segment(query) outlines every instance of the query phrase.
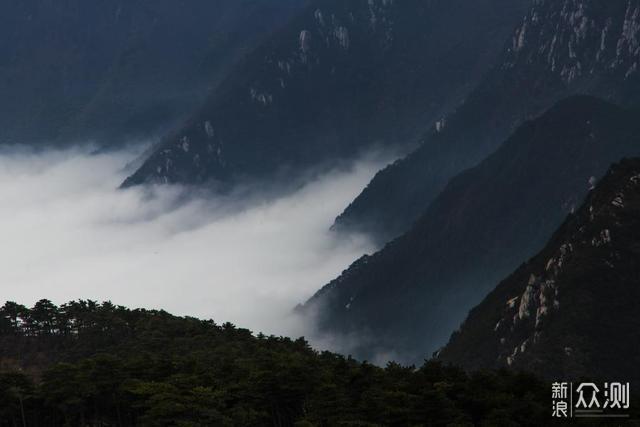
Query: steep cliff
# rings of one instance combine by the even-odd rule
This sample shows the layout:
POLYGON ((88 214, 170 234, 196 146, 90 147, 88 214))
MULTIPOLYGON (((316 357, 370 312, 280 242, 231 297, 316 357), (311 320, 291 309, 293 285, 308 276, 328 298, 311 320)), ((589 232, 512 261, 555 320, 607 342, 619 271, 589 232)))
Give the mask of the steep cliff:
POLYGON ((524 124, 493 154, 476 167, 463 172, 451 181, 409 232, 385 246, 381 251, 357 262, 307 303, 308 312, 314 314, 320 332, 331 335, 364 337, 353 350, 366 357, 376 353, 396 351, 410 361, 419 360, 444 344, 453 330, 458 327, 472 307, 481 301, 497 282, 542 248, 556 228, 581 202, 591 186, 605 173, 610 164, 623 157, 640 154, 640 125, 637 111, 623 109, 593 98, 574 97, 561 102, 538 119, 524 124))
POLYGON ((337 229, 369 232, 385 242, 407 230, 424 211, 452 177, 463 170, 475 165, 496 149, 512 131, 525 121, 537 117, 559 100, 574 94, 588 94, 626 106, 636 105, 640 99, 640 75, 637 68, 640 57, 640 1, 556 0, 536 0, 508 39, 505 50, 493 69, 458 109, 448 115, 427 134, 419 148, 405 158, 379 172, 369 185, 336 221, 337 229))
POLYGON ((506 366, 534 371, 548 377, 559 378, 598 377, 609 381, 616 379, 634 382, 640 381, 640 319, 637 308, 640 301, 640 160, 634 159, 615 164, 605 177, 589 195, 582 207, 559 228, 545 248, 506 279, 479 305, 473 309, 459 331, 453 334, 449 343, 439 354, 439 359, 460 364, 468 368, 506 366))

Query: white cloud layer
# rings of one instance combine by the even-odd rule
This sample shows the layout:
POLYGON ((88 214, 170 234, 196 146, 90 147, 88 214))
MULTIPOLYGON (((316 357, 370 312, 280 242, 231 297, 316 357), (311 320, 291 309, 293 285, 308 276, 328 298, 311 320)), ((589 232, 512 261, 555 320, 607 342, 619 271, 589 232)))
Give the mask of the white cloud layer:
POLYGON ((251 199, 247 194, 241 200, 195 197, 185 199, 180 188, 173 187, 119 191, 115 189, 127 174, 120 167, 135 156, 132 151, 92 155, 86 150, 51 151, 36 153, 14 148, 0 151, 0 301, 12 300, 28 305, 45 297, 59 304, 74 299, 107 300, 132 307, 161 308, 173 313, 213 319, 219 323, 229 321, 258 332, 297 336, 305 331, 288 316, 291 309, 336 276, 354 260, 373 248, 364 237, 338 238, 327 230, 336 216, 352 200, 384 162, 380 160, 366 160, 323 174, 295 191, 284 195, 251 199))

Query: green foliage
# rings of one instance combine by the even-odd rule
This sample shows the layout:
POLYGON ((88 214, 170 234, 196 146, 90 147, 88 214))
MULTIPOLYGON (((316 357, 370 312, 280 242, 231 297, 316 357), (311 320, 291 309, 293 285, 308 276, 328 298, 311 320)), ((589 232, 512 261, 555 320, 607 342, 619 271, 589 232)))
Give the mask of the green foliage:
POLYGON ((0 426, 22 425, 23 418, 28 426, 134 425, 157 426, 331 426, 338 425, 349 426, 544 425, 550 415, 547 386, 531 376, 504 371, 468 374, 455 367, 429 362, 418 368, 390 364, 383 368, 332 353, 314 351, 303 338, 296 340, 252 334, 231 324, 217 325, 212 321, 175 317, 160 311, 131 310, 108 303, 77 301, 58 307, 43 299, 30 310, 10 302, 0 309, 0 322, 4 322, 0 342, 4 362, 11 360, 20 370, 8 370, 0 375, 0 426))

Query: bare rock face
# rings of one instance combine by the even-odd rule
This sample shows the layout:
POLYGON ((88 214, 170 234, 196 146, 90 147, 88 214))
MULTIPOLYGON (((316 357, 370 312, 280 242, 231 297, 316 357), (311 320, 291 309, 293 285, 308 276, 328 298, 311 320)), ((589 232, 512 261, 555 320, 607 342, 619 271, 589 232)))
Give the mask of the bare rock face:
POLYGON ((459 364, 471 369, 506 366, 531 370, 552 378, 596 377, 605 379, 620 378, 631 382, 640 380, 640 348, 637 344, 640 337, 640 319, 637 308, 640 303, 640 159, 632 159, 615 164, 597 186, 592 190, 581 208, 562 225, 544 249, 505 280, 479 305, 472 310, 468 318, 438 355, 438 359, 459 364))
POLYGON ((336 221, 336 228, 366 232, 379 236, 381 241, 387 241, 407 230, 424 211, 452 177, 463 170, 475 165, 495 150, 512 131, 524 122, 537 117, 561 99, 574 95, 591 95, 625 106, 636 105, 640 99, 640 75, 637 70, 640 59, 640 1, 558 0, 536 0, 507 39, 503 53, 490 73, 469 95, 461 106, 436 123, 417 150, 379 173, 369 185, 336 221))
POLYGON ((505 67, 517 67, 526 64, 543 64, 547 72, 552 73, 569 86, 605 74, 614 75, 624 81, 635 76, 640 58, 640 3, 636 1, 603 3, 598 1, 582 0, 558 2, 544 0, 536 2, 513 36, 509 56, 504 63, 505 67))

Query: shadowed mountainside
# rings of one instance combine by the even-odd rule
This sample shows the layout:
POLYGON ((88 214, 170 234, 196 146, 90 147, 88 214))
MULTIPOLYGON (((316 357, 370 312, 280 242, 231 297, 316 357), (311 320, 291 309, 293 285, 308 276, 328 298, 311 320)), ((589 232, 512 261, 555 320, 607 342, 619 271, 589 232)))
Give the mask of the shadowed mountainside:
POLYGON ((505 50, 493 69, 459 107, 429 132, 418 149, 403 159, 380 171, 367 187, 337 219, 334 229, 365 232, 375 236, 384 243, 408 230, 445 186, 450 179, 463 170, 477 164, 497 148, 520 124, 541 114, 561 99, 576 94, 589 94, 624 106, 635 106, 640 99, 640 75, 636 66, 640 60, 640 0, 603 2, 596 0, 574 0, 570 1, 536 0, 509 39, 505 50))
POLYGON ((301 310, 314 315, 320 333, 353 340, 355 354, 369 358, 381 353, 398 352, 403 360, 416 361, 443 345, 453 330, 457 328, 472 307, 481 301, 495 284, 542 247, 568 214, 579 205, 593 183, 605 173, 610 164, 624 157, 640 154, 640 126, 638 111, 623 109, 594 98, 574 97, 560 103, 538 119, 524 124, 492 155, 475 168, 469 169, 453 179, 409 232, 385 246, 380 252, 357 261, 338 278, 319 291, 301 310))
POLYGON ((529 0, 435 0, 431 1, 413 0, 315 0, 307 9, 236 68, 223 85, 184 126, 167 137, 141 168, 125 181, 125 186, 150 182, 199 184, 214 180, 230 182, 247 177, 266 179, 279 173, 292 174, 331 159, 342 159, 376 147, 408 147, 433 123, 462 100, 495 61, 507 36, 529 4, 529 0))
POLYGON ((0 17, 0 127, 0 143, 65 144, 95 140, 104 145, 122 144, 133 139, 152 137, 168 130, 195 110, 236 63, 273 31, 286 22, 305 4, 307 0, 195 0, 187 2, 167 0, 94 0, 34 1, 8 0, 3 2, 0 17))
POLYGON ((544 249, 509 276, 471 312, 459 331, 453 334, 449 343, 439 354, 438 359, 459 364, 470 369, 505 366, 530 370, 550 378, 573 378, 587 376, 610 380, 619 379, 633 383, 640 381, 640 320, 637 309, 640 299, 640 159, 633 159, 616 164, 589 195, 582 207, 561 226, 544 249))

